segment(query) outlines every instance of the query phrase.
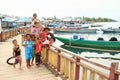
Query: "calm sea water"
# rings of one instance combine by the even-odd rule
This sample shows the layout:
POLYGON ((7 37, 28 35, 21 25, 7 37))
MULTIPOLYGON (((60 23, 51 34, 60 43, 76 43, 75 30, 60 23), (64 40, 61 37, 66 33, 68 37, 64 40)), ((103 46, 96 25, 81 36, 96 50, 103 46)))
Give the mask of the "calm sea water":
MULTIPOLYGON (((109 66, 111 62, 119 62, 119 70, 120 68, 120 53, 105 52, 100 51, 96 51, 84 50, 80 50, 80 49, 76 51, 76 54, 80 54, 79 55, 91 58, 93 60, 103 64, 109 66)), ((112 34, 113 33, 107 34, 79 34, 81 33, 77 34, 75 33, 71 34, 59 33, 60 34, 55 34, 55 36, 65 37, 66 38, 72 38, 73 35, 80 35, 78 36, 83 37, 87 40, 96 40, 100 37, 104 38, 105 41, 108 41, 111 37, 115 37, 119 40, 117 41, 120 41, 120 33, 112 34)), ((59 46, 63 45, 63 43, 57 40, 56 39, 55 45, 59 46)))

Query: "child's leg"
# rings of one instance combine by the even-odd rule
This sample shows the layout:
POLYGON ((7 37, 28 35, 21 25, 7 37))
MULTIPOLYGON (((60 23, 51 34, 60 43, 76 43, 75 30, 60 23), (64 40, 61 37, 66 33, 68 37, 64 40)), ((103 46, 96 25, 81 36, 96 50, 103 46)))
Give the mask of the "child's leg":
POLYGON ((37 52, 36 57, 36 65, 40 64, 39 63, 39 54, 37 52))
POLYGON ((34 57, 32 57, 31 65, 33 65, 34 57))
POLYGON ((41 58, 41 52, 39 55, 40 65, 42 63, 41 58))
POLYGON ((29 64, 28 60, 26 60, 26 64, 27 68, 29 68, 29 64))
POLYGON ((17 62, 18 64, 18 59, 19 58, 15 57, 15 62, 13 63, 13 67, 16 68, 15 65, 17 62))
POLYGON ((15 63, 13 63, 13 67, 16 68, 15 65, 15 63))
POLYGON ((30 64, 30 59, 28 59, 28 66, 32 66, 30 64))
POLYGON ((18 57, 19 63, 19 67, 21 70, 22 60, 21 56, 18 57))

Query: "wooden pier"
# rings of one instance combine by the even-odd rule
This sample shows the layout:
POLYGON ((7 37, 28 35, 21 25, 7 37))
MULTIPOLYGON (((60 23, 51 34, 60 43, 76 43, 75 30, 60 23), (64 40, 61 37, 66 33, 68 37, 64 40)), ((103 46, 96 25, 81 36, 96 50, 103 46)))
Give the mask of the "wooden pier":
POLYGON ((58 76, 57 78, 56 75, 54 75, 49 69, 48 70, 44 64, 41 64, 40 67, 38 67, 35 65, 31 66, 31 68, 29 69, 27 69, 24 55, 24 49, 21 45, 21 37, 22 39, 21 35, 18 35, 18 36, 11 38, 4 42, 0 42, 0 80, 60 80, 58 76), (6 62, 7 59, 12 56, 12 51, 13 47, 12 42, 13 39, 17 39, 19 44, 20 44, 20 48, 22 49, 22 63, 23 61, 22 66, 22 70, 19 70, 19 65, 16 65, 16 66, 15 70, 12 65, 8 65, 6 62))
MULTIPOLYGON (((72 80, 119 80, 120 71, 118 68, 118 63, 116 62, 112 62, 110 63, 112 64, 107 66, 100 63, 95 62, 90 59, 83 57, 71 52, 56 46, 54 46, 48 47, 47 45, 43 47, 42 52, 42 59, 44 64, 40 65, 40 67, 36 67, 34 64, 30 69, 28 69, 26 67, 24 56, 24 49, 21 45, 22 53, 22 58, 23 62, 22 66, 22 70, 19 70, 17 67, 19 66, 16 66, 16 69, 15 69, 11 66, 6 63, 6 60, 10 57, 12 56, 12 41, 14 38, 18 40, 18 41, 20 45, 22 41, 20 40, 23 40, 21 35, 20 35, 16 36, 17 34, 17 32, 15 36, 17 37, 10 38, 10 34, 5 33, 7 34, 4 34, 4 40, 6 40, 6 42, 0 42, 0 54, 1 52, 0 59, 0 80, 36 80, 72 80), (57 77, 60 76, 61 78, 57 77), (8 39, 9 37, 10 39, 8 39)), ((13 31, 11 34, 16 32, 13 31)), ((25 28, 22 32, 24 32, 25 28)), ((3 34, 1 35, 3 36, 3 34)), ((1 38, 3 39, 3 37, 1 38)))

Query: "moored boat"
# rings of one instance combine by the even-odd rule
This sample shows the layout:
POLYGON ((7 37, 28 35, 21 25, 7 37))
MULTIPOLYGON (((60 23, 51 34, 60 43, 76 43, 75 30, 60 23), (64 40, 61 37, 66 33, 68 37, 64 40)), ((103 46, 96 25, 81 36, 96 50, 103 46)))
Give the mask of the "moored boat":
POLYGON ((113 51, 117 50, 117 52, 120 52, 120 42, 118 41, 98 41, 86 40, 72 39, 64 38, 60 37, 56 37, 56 39, 57 39, 64 43, 64 45, 68 45, 75 48, 82 48, 93 49, 104 50, 113 51))
POLYGON ((77 28, 56 28, 55 30, 54 28, 54 33, 97 33, 97 29, 89 29, 77 28))

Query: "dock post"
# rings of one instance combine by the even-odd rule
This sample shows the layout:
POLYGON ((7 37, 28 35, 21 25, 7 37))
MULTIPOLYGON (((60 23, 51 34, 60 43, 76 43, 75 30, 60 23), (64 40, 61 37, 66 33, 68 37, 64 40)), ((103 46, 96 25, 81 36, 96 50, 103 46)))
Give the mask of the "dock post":
POLYGON ((57 71, 59 74, 60 70, 60 65, 61 61, 60 56, 61 51, 59 49, 57 52, 58 55, 57 60, 57 71))
POLYGON ((80 67, 77 63, 81 62, 80 61, 80 59, 78 58, 76 58, 76 62, 75 73, 75 80, 79 80, 80 67))
POLYGON ((118 62, 113 62, 112 61, 110 70, 109 79, 107 80, 118 80, 118 75, 115 74, 115 72, 118 68, 118 62))

